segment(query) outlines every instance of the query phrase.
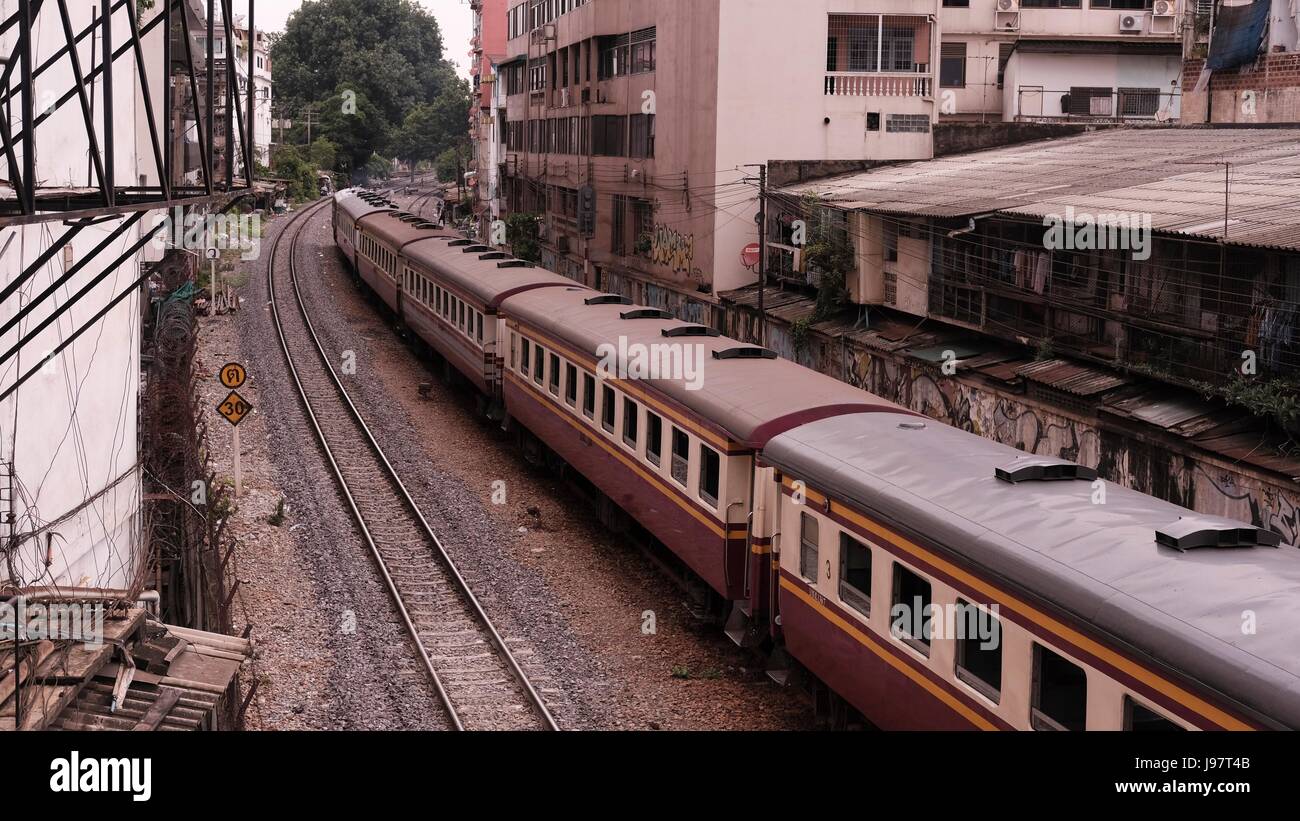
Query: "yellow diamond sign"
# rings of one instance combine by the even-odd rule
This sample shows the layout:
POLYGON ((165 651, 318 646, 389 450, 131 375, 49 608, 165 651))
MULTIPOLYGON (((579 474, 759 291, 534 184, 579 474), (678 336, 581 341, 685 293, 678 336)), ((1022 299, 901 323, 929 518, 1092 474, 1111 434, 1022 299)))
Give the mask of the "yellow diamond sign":
POLYGON ((252 405, 236 392, 232 390, 228 396, 217 406, 218 412, 233 426, 237 426, 240 422, 252 409, 252 405))

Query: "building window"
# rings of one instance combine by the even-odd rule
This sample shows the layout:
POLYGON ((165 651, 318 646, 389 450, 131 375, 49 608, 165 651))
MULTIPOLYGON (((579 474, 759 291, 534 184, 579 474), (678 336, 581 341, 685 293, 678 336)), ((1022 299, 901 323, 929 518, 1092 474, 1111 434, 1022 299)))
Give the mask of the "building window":
POLYGON ((614 430, 616 414, 615 394, 612 388, 606 385, 602 387, 602 426, 611 434, 614 430))
POLYGON ((1186 729, 1162 715, 1136 701, 1130 696, 1126 695, 1124 701, 1124 730, 1136 732, 1180 732, 1186 729))
POLYGON ((647 410, 646 418, 647 424, 647 432, 646 455, 648 461, 657 466, 661 464, 661 459, 663 424, 660 416, 647 410))
POLYGON ((592 118, 592 153, 596 156, 604 156, 619 157, 626 156, 626 136, 628 117, 620 115, 596 115, 592 118))
POLYGON ((577 400, 577 371, 574 365, 566 363, 565 370, 565 398, 567 403, 571 406, 576 406, 577 400))
POLYGON ((595 408, 595 390, 596 384, 593 376, 584 372, 583 379, 583 413, 589 418, 594 418, 595 408))
POLYGON ((629 126, 629 146, 628 157, 641 159, 654 157, 654 138, 655 115, 651 114, 637 114, 630 117, 629 126))
POLYGON ((638 446, 639 432, 638 428, 639 418, 639 408, 637 403, 625 397, 623 404, 623 437, 624 443, 635 450, 638 446))
POLYGON ((886 120, 886 131, 892 133, 928 133, 930 129, 930 117, 925 114, 888 114, 886 120))
POLYGON ((1137 116, 1141 117, 1154 116, 1159 109, 1161 94, 1159 88, 1119 88, 1120 114, 1124 116, 1137 116))
POLYGON ((890 616, 892 633, 914 649, 928 655, 931 632, 931 586, 930 582, 902 565, 894 563, 893 596, 890 616))
POLYGON ((1010 58, 1014 52, 1015 48, 1015 43, 999 43, 999 54, 997 84, 997 89, 1002 89, 1004 85, 1005 70, 1010 58))
POLYGON ((870 548, 845 533, 840 534, 840 564, 839 593, 841 600, 865 616, 870 615, 870 603, 872 556, 870 548))
POLYGON ((699 495, 712 506, 717 508, 720 485, 720 455, 711 448, 702 444, 700 446, 701 463, 699 481, 699 495))
POLYGON ((672 456, 670 472, 673 479, 685 488, 688 479, 690 447, 689 438, 684 432, 673 426, 672 433, 672 456))
POLYGON ((964 682, 995 703, 999 702, 1002 676, 1002 647, 1000 622, 993 613, 958 599, 957 621, 959 633, 956 637, 956 671, 958 679, 964 682))
POLYGON ((1105 87, 1071 87, 1070 91, 1063 103, 1064 113, 1073 116, 1112 116, 1113 108, 1113 92, 1111 88, 1105 87))
POLYGON ((1090 8, 1107 8, 1119 10, 1150 10, 1153 6, 1153 0, 1090 0, 1090 8))
POLYGON ((817 580, 819 537, 819 528, 817 519, 807 513, 801 513, 800 544, 800 574, 808 582, 815 585, 817 580))
POLYGON ((1085 670, 1041 645, 1034 644, 1031 722, 1035 730, 1084 730, 1086 726, 1087 700, 1087 683, 1085 670))
POLYGON ((1023 8, 1080 8, 1081 4, 1080 0, 1022 0, 1021 4, 1023 8))
POLYGON ((534 371, 533 378, 536 384, 541 385, 544 379, 545 359, 545 350, 538 344, 534 349, 534 371))
POLYGON ((560 385, 560 359, 556 354, 552 353, 549 357, 549 389, 552 394, 558 396, 560 385))
POLYGON ((940 66, 940 86, 946 88, 964 88, 966 84, 966 71, 967 43, 963 42, 941 43, 940 66))

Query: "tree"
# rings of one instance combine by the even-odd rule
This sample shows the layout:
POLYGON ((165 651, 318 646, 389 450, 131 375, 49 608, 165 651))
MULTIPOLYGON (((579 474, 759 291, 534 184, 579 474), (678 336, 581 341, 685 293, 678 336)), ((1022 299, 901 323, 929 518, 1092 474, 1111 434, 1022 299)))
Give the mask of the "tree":
POLYGON ((339 89, 345 82, 374 102, 388 123, 401 122, 414 106, 437 100, 445 85, 455 80, 455 72, 445 60, 441 32, 434 15, 412 0, 318 0, 304 4, 290 16, 284 33, 271 45, 276 74, 276 92, 281 105, 291 111, 301 111, 318 99, 322 89, 339 89))
POLYGON ((344 84, 337 92, 313 107, 318 119, 314 132, 329 140, 336 148, 336 153, 348 157, 352 168, 362 168, 376 149, 386 147, 389 141, 391 126, 381 110, 370 99, 366 94, 350 84, 344 84))
POLYGON ((461 146, 449 147, 438 155, 435 164, 435 170, 440 181, 459 183, 462 170, 467 167, 470 157, 469 148, 463 144, 461 146))
POLYGON ((327 138, 322 137, 314 141, 308 149, 308 160, 317 169, 331 172, 336 170, 339 146, 327 138))
POLYGON ((275 177, 286 180, 287 195, 290 200, 298 200, 315 199, 318 195, 316 180, 316 169, 302 154, 295 145, 276 145, 272 153, 272 172, 275 177))

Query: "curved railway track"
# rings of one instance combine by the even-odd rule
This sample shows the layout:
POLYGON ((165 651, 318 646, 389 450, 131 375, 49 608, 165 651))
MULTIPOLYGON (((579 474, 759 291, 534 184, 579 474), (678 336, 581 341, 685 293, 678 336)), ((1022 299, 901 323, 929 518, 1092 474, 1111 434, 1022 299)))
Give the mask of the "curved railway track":
POLYGON ((272 247, 268 269, 268 283, 273 319, 291 376, 307 416, 359 530, 372 555, 432 685, 456 729, 559 730, 545 702, 485 612, 371 432, 333 368, 313 326, 299 287, 296 254, 301 230, 326 201, 300 212, 278 235, 272 247), (291 290, 296 310, 282 310, 276 280, 291 290), (289 234, 288 264, 277 270, 280 248, 289 234))

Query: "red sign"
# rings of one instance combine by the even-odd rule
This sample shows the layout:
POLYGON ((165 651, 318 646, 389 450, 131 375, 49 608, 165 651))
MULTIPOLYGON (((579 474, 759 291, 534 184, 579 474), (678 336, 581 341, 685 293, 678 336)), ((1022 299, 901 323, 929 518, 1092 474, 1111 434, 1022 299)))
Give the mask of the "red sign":
POLYGON ((759 243, 750 243, 741 251, 741 261, 744 266, 751 269, 757 266, 761 260, 761 248, 759 243))

